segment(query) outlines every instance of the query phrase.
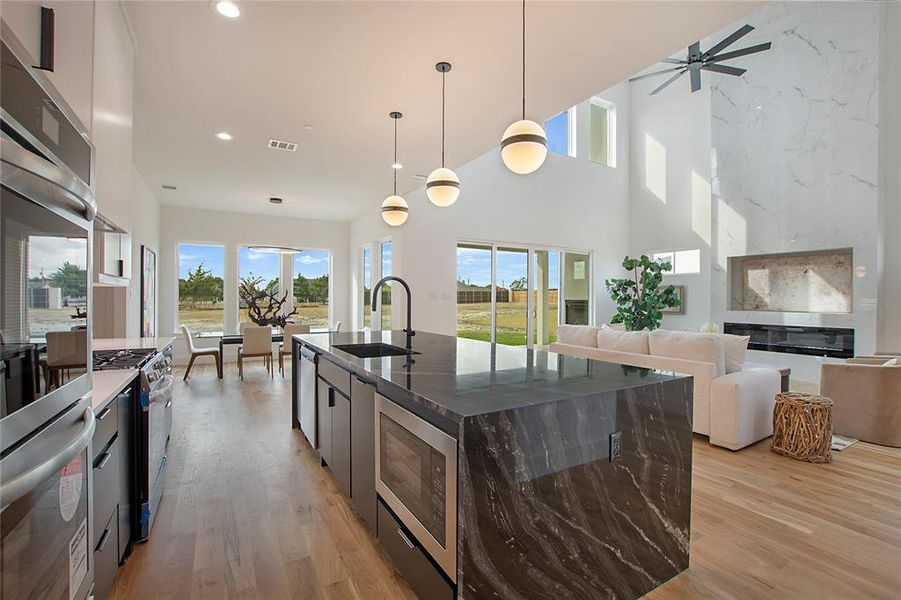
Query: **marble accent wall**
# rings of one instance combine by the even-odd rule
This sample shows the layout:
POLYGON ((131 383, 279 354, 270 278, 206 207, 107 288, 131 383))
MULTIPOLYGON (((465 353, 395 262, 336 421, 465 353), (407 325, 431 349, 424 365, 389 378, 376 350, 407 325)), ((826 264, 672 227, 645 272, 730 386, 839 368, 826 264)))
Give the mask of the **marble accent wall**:
POLYGON ((875 345, 877 282, 878 201, 877 188, 879 2, 793 2, 768 4, 745 20, 757 29, 741 41, 735 48, 772 40, 772 51, 729 62, 749 69, 743 77, 711 77, 712 213, 712 314, 714 321, 757 322, 852 327, 857 331, 858 352, 871 352, 875 345), (774 313, 765 314, 727 310, 727 258, 742 255, 816 250, 843 247, 854 248, 853 313, 845 315, 774 313))

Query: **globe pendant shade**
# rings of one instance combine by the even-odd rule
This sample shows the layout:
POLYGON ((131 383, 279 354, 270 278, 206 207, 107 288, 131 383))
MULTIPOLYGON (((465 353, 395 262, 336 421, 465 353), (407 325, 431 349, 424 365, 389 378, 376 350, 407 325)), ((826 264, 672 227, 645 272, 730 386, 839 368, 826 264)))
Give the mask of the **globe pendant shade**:
POLYGON ((451 170, 443 167, 434 170, 428 177, 426 185, 426 192, 427 196, 432 203, 439 207, 446 207, 452 205, 458 198, 460 191, 460 186, 459 177, 451 170))
POLYGON ((544 131, 541 126, 531 120, 520 120, 510 125, 503 134, 501 145, 501 151, 502 159, 507 168, 518 174, 528 174, 537 170, 543 163, 547 154, 547 139, 544 131))
POLYGON ((397 195, 391 195, 384 200, 381 206, 383 220, 389 225, 394 227, 402 225, 406 222, 408 215, 408 204, 403 198, 397 195))

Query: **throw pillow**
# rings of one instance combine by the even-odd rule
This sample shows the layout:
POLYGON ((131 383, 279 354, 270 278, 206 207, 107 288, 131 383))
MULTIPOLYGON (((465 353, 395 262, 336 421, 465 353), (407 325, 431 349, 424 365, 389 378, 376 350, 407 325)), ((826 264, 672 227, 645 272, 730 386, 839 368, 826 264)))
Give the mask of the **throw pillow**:
POLYGON ((651 355, 663 356, 692 361, 713 363, 717 377, 725 374, 725 361, 723 340, 716 334, 709 334, 661 330, 657 329, 649 334, 649 349, 651 355))
POLYGON ((597 347, 597 336, 598 328, 592 326, 572 325, 560 325, 558 328, 558 342, 562 344, 567 344, 586 347, 597 347))
POLYGON ((648 355, 649 351, 648 332, 644 331, 621 331, 615 330, 604 325, 597 333, 597 347, 600 349, 614 351, 648 355))
POLYGON ((740 371, 742 370, 748 345, 751 336, 741 336, 729 334, 715 334, 720 336, 723 342, 724 350, 725 373, 728 374, 740 371))
POLYGON ((884 362, 882 366, 899 366, 899 359, 896 357, 884 362))

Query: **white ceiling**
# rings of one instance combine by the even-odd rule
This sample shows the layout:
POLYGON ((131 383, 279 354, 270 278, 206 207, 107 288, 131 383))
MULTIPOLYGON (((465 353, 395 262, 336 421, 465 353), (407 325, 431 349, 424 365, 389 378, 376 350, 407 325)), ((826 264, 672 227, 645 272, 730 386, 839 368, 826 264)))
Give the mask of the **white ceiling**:
MULTIPOLYGON (((163 204, 253 213, 343 220, 377 209, 392 187, 392 122, 387 112, 400 109, 405 115, 399 123, 399 193, 406 193, 424 184, 411 176, 430 173, 440 162, 440 76, 433 67, 443 59, 454 65, 447 77, 447 157, 450 168, 459 166, 497 146, 505 126, 519 118, 521 89, 521 6, 519 2, 238 2, 243 14, 236 20, 221 18, 206 1, 179 2, 135 1, 127 3, 139 47, 135 62, 135 160, 143 176, 163 204), (298 142, 296 154, 266 148, 269 138, 298 142), (213 135, 222 130, 234 135, 232 142, 218 141, 213 135), (282 206, 268 204, 269 195, 285 198, 282 206), (177 191, 163 190, 162 184, 177 185, 177 191)), ((759 7, 760 2, 528 2, 528 117, 540 121, 618 82, 759 7)))

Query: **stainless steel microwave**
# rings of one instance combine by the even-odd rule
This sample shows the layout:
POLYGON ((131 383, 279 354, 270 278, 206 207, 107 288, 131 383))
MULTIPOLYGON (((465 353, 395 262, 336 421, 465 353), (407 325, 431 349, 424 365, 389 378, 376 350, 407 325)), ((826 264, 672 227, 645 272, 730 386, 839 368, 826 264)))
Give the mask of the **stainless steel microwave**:
POLYGON ((376 394, 376 491, 452 581, 456 581, 457 543, 457 440, 385 397, 376 394))

